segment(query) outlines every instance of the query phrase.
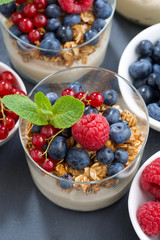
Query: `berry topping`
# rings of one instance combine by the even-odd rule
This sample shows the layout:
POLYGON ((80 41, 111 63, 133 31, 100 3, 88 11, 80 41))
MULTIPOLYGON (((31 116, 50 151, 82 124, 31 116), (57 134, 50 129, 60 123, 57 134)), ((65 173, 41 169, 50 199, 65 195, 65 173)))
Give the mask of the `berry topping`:
POLYGON ((3 123, 6 128, 8 128, 8 130, 10 130, 15 126, 15 122, 13 118, 9 116, 6 116, 4 121, 3 119, 3 123))
POLYGON ((47 17, 48 18, 60 18, 62 14, 62 10, 61 10, 60 6, 59 6, 55 4, 50 4, 50 6, 49 4, 45 10, 45 14, 47 17))
POLYGON ((123 149, 119 149, 115 151, 114 154, 114 159, 115 161, 120 163, 125 164, 127 163, 129 158, 129 154, 124 150, 123 149))
POLYGON ((11 94, 12 90, 12 85, 10 81, 6 80, 1 80, 0 83, 0 96, 8 95, 11 94))
POLYGON ((15 88, 14 93, 13 90, 12 88, 12 92, 15 94, 26 96, 26 93, 25 92, 21 90, 16 89, 15 88))
POLYGON ((41 37, 40 33, 38 29, 33 29, 30 31, 28 36, 30 41, 35 42, 33 41, 38 41, 41 37))
POLYGON ((45 137, 41 134, 37 134, 33 135, 32 139, 32 143, 34 147, 39 148, 40 148, 45 145, 46 141, 45 142, 45 137))
POLYGON ((55 169, 56 163, 52 158, 46 158, 42 164, 42 166, 41 164, 42 168, 49 172, 53 171, 55 169))
POLYGON ((47 0, 33 0, 33 2, 38 10, 44 9, 47 5, 47 0))
POLYGON ((87 11, 89 9, 93 2, 93 0, 67 0, 69 1, 63 0, 58 0, 59 4, 64 11, 71 13, 79 13, 87 11))
POLYGON ((37 13, 34 17, 33 19, 33 23, 35 27, 39 28, 44 27, 47 23, 47 19, 45 15, 41 13, 37 13))
POLYGON ((75 91, 74 90, 70 88, 67 88, 62 91, 62 96, 70 95, 71 96, 75 97, 76 95, 75 91))
POLYGON ((16 4, 13 0, 12 2, 5 4, 1 5, 0 8, 0 12, 7 18, 9 18, 10 17, 12 13, 16 11, 16 4))
POLYGON ((128 125, 122 122, 117 122, 119 123, 115 123, 110 126, 110 131, 109 136, 110 134, 110 139, 114 142, 118 144, 124 143, 129 140, 129 139, 131 135, 131 131, 128 125))
POLYGON ((114 163, 112 163, 112 164, 108 166, 107 171, 107 175, 110 176, 114 175, 123 170, 124 169, 124 165, 122 163, 116 162, 114 163))
POLYGON ((98 31, 94 29, 91 29, 87 30, 84 34, 84 39, 87 43, 89 40, 90 42, 87 44, 93 46, 97 44, 99 41, 99 37, 96 37, 96 36, 98 33, 98 31), (93 37, 94 39, 95 40, 90 41, 93 37))
POLYGON ((1 73, 0 76, 0 80, 5 80, 3 81, 7 80, 11 82, 13 84, 15 82, 15 78, 13 74, 9 71, 5 71, 1 73))
POLYGON ((19 24, 19 22, 23 17, 22 13, 17 11, 13 13, 12 13, 11 17, 14 24, 19 24))
POLYGON ((0 124, 0 140, 2 140, 6 138, 7 138, 8 134, 9 134, 9 130, 8 130, 7 126, 3 125, 5 124, 0 124))
POLYGON ((106 118, 110 125, 114 123, 119 122, 120 114, 119 110, 115 108, 112 107, 104 111, 103 116, 106 118))
POLYGON ((94 13, 97 18, 100 18, 105 19, 109 17, 110 17, 111 13, 112 13, 112 9, 110 4, 109 1, 101 0, 95 0, 94 3, 94 13))
POLYGON ((69 14, 65 16, 64 16, 63 20, 63 24, 68 26, 72 26, 76 24, 80 23, 81 19, 80 15, 78 14, 69 14))
POLYGON ((156 103, 150 103, 147 107, 149 116, 153 118, 158 121, 160 121, 160 104, 156 103))
POLYGON ((35 133, 40 133, 40 131, 42 127, 43 126, 39 126, 35 124, 32 126, 32 132, 35 133))
POLYGON ((86 105, 88 102, 86 99, 88 97, 88 95, 86 97, 85 94, 86 94, 85 92, 78 92, 75 96, 78 99, 81 100, 82 99, 82 101, 86 105), (83 99, 82 98, 83 98, 83 99))
POLYGON ((19 23, 19 28, 22 32, 27 33, 29 33, 33 28, 33 23, 31 19, 27 18, 22 18, 19 23))
POLYGON ((41 154, 43 154, 43 150, 38 148, 35 148, 30 151, 30 155, 34 161, 38 163, 42 163, 44 160, 44 155, 41 154))
POLYGON ((94 92, 90 94, 88 98, 89 101, 90 99, 90 105, 94 107, 98 107, 102 105, 103 103, 103 99, 104 101, 103 96, 100 92, 94 92))
POLYGON ((22 11, 23 15, 28 18, 32 18, 37 12, 36 6, 32 3, 28 3, 24 5, 22 11))
POLYGON ((52 57, 57 56, 60 50, 61 46, 59 41, 55 38, 46 38, 42 40, 40 44, 40 48, 43 48, 47 50, 41 50, 42 55, 46 56, 47 57, 52 57))
POLYGON ((66 159, 67 164, 73 168, 74 169, 83 169, 83 168, 88 166, 90 162, 90 158, 87 152, 84 150, 77 147, 73 147, 73 148, 69 150, 67 154, 66 159))
POLYGON ((66 156, 67 150, 67 143, 65 138, 61 136, 58 136, 54 138, 51 143, 49 147, 48 152, 49 157, 50 157, 57 161, 62 159, 66 156))
POLYGON ((92 26, 92 28, 99 32, 100 31, 103 29, 106 24, 106 21, 103 19, 99 18, 96 20, 95 21, 92 26))
POLYGON ((57 19, 53 18, 51 18, 47 20, 46 30, 50 32, 56 32, 59 27, 61 26, 61 22, 57 19))
POLYGON ((74 82, 72 83, 71 83, 66 87, 71 88, 77 93, 80 92, 86 92, 86 89, 84 85, 78 82, 74 82))
POLYGON ((141 206, 137 211, 137 219, 140 226, 142 230, 146 235, 151 236, 156 236, 160 234, 160 202, 156 202, 150 201, 141 206))
POLYGON ((49 138, 56 134, 57 133, 57 129, 55 128, 51 125, 46 125, 42 127, 40 131, 40 133, 44 136, 46 137, 44 138, 49 138))
POLYGON ((52 106, 54 103, 55 103, 58 98, 58 95, 54 92, 50 92, 46 94, 46 96, 50 101, 52 106))
POLYGON ((99 114, 99 112, 97 108, 95 107, 90 106, 92 105, 87 105, 85 108, 84 115, 95 113, 99 114))
POLYGON ((106 90, 103 94, 104 100, 104 104, 109 105, 107 106, 111 106, 117 103, 118 101, 118 95, 116 91, 114 90, 106 90))
POLYGON ((153 49, 153 45, 151 41, 147 40, 144 40, 140 41, 141 42, 137 45, 136 49, 137 53, 144 57, 149 56, 151 56, 153 49))
POLYGON ((97 160, 105 164, 109 164, 109 163, 113 162, 114 158, 114 154, 112 150, 110 148, 103 146, 103 147, 99 149, 96 153, 96 156, 97 160))
POLYGON ((102 115, 98 114, 89 114, 87 115, 82 117, 77 123, 72 126, 72 134, 76 140, 76 141, 80 143, 80 145, 90 151, 96 151, 105 145, 105 144, 109 138, 109 125, 107 120, 102 115))
POLYGON ((57 39, 62 43, 64 43, 72 40, 73 38, 73 32, 71 28, 72 27, 66 26, 60 26, 57 31, 56 34, 57 39))
POLYGON ((157 198, 160 198, 160 165, 160 158, 157 158, 157 159, 153 161, 148 165, 145 168, 142 173, 141 178, 141 185, 144 191, 148 192, 149 193, 157 198))
MULTIPOLYGON (((20 30, 18 25, 12 25, 9 29, 11 33, 18 37, 20 37, 22 33, 21 30, 20 30)), ((10 37, 13 38, 13 36, 10 37)), ((20 22, 22 19, 19 21, 20 22)))
MULTIPOLYGON (((71 183, 68 181, 63 181, 59 180, 59 184, 61 188, 66 189, 68 189, 72 187, 73 185, 73 183, 71 183)), ((68 180, 73 181, 73 177, 71 175, 67 174, 63 175, 62 174, 61 178, 64 179, 68 180)))

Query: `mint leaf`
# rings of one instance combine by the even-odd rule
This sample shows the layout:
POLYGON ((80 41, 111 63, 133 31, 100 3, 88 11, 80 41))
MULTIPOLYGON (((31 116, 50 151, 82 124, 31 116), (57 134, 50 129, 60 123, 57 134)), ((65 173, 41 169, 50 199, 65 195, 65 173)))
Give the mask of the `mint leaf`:
POLYGON ((37 112, 37 105, 31 100, 26 96, 18 95, 5 95, 1 100, 7 108, 14 112, 21 117, 29 121, 34 124, 40 125, 44 125, 48 124, 48 122, 44 114, 40 113, 37 112))
POLYGON ((41 92, 37 92, 34 96, 34 100, 38 108, 38 109, 42 109, 50 111, 52 111, 51 104, 48 98, 41 92))
POLYGON ((6 4, 13 1, 14 0, 0 0, 0 5, 6 4))
POLYGON ((56 128, 68 128, 70 127, 77 122, 82 117, 84 110, 85 105, 84 104, 83 102, 75 98, 68 95, 66 96, 64 96, 58 99, 52 107, 53 117, 50 121, 50 125, 51 124, 56 128))
POLYGON ((38 113, 46 115, 47 120, 48 119, 53 117, 53 115, 52 111, 50 111, 42 109, 37 109, 37 113, 38 113))

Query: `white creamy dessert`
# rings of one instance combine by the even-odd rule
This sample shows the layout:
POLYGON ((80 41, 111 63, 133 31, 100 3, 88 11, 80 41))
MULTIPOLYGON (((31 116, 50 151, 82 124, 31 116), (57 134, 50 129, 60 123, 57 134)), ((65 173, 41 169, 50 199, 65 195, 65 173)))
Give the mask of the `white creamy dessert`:
POLYGON ((122 15, 130 20, 135 22, 139 24, 148 25, 152 25, 160 22, 160 1, 158 0, 117 0, 117 2, 116 9, 118 13, 122 14, 122 15))

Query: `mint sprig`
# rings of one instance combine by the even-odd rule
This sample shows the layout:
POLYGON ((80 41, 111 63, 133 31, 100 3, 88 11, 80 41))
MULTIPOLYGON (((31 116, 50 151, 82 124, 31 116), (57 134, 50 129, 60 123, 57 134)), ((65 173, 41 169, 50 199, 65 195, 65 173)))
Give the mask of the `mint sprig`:
POLYGON ((0 0, 0 5, 6 4, 13 1, 14 0, 0 0))
POLYGON ((58 99, 52 107, 51 104, 49 100, 42 92, 39 92, 35 94, 34 98, 34 102, 26 96, 18 95, 8 95, 4 96, 1 100, 6 107, 21 117, 29 121, 34 124, 41 125, 45 125, 50 124, 54 126, 56 128, 68 128, 70 127, 77 122, 82 117, 84 110, 84 103, 81 101, 73 97, 69 96, 64 96, 58 99))

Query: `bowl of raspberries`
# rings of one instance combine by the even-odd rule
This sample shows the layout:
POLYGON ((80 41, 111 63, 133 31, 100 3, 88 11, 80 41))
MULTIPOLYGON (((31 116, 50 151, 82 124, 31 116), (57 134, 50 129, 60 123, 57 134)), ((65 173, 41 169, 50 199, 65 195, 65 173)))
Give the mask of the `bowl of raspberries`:
POLYGON ((82 65, 93 66, 100 66, 104 59, 110 36, 111 26, 116 4, 116 0, 76 0, 78 1, 70 0, 14 0, 11 2, 0 6, 0 21, 2 29, 2 32, 11 62, 20 75, 24 76, 31 81, 38 82, 50 74, 63 69, 82 65))
POLYGON ((142 240, 152 240, 150 239, 158 240, 160 236, 160 183, 159 179, 160 173, 160 152, 158 152, 153 155, 147 160, 145 162, 141 167, 137 173, 132 183, 129 194, 128 205, 130 218, 133 226, 138 236, 142 240))
POLYGON ((9 110, 1 101, 4 96, 12 94, 25 95, 26 95, 26 89, 23 82, 16 72, 4 63, 0 62, 0 146, 1 146, 9 140, 10 140, 18 128, 19 122, 19 116, 15 113, 9 110))
POLYGON ((132 83, 137 89, 143 98, 147 107, 148 112, 149 116, 150 127, 155 130, 160 131, 160 38, 158 33, 160 29, 160 24, 156 24, 147 28, 134 37, 125 49, 121 57, 119 65, 118 73, 123 77, 132 83))
POLYGON ((147 139, 149 126, 147 110, 142 98, 130 84, 118 75, 105 69, 90 67, 77 67, 60 71, 55 74, 50 75, 35 86, 28 97, 24 96, 13 95, 5 96, 2 100, 5 105, 21 117, 19 132, 22 145, 24 149, 28 165, 33 179, 38 188, 46 197, 59 206, 73 210, 90 211, 106 207, 112 204, 122 197, 128 190, 131 182, 138 169, 147 139), (121 88, 122 81, 126 90, 130 92, 137 105, 137 111, 143 111, 143 115, 132 113, 126 104, 121 88), (73 82, 73 77, 77 76, 77 80, 73 82), (13 106, 12 102, 17 102, 13 106))

